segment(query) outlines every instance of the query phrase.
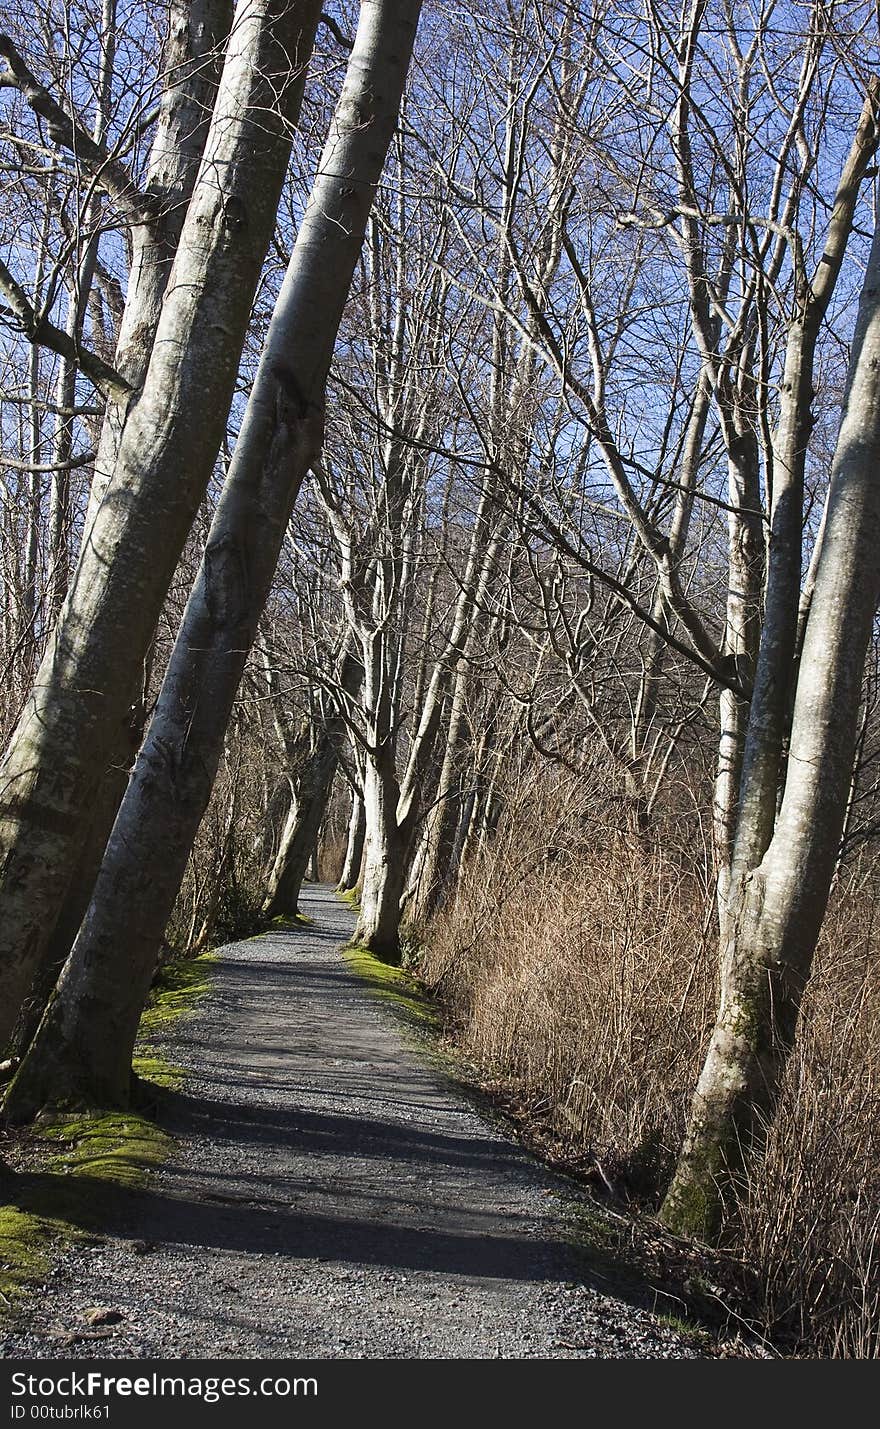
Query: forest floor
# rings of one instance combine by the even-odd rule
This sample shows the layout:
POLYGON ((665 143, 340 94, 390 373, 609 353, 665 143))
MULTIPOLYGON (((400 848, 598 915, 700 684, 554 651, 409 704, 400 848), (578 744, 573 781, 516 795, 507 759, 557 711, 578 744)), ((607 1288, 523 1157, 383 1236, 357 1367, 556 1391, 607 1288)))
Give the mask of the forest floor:
POLYGON ((220 949, 208 996, 169 1033, 165 1051, 187 1070, 184 1091, 163 1094, 159 1118, 175 1140, 171 1156, 141 1190, 119 1190, 103 1232, 62 1252, 46 1282, 0 1332, 3 1357, 307 1358, 702 1358, 717 1353, 708 1341, 650 1311, 649 1292, 603 1262, 600 1275, 586 1243, 596 1210, 576 1186, 538 1163, 452 1079, 389 1005, 352 971, 338 951, 354 927, 351 911, 325 887, 311 886, 301 904, 313 922, 220 949))

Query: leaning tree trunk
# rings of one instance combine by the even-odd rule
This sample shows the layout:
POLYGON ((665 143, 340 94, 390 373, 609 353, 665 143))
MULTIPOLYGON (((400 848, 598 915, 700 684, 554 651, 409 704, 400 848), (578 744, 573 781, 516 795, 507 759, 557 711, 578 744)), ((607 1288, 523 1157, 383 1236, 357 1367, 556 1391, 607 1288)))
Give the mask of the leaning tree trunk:
MULTIPOLYGON (((155 210, 131 231, 132 257, 121 323, 114 356, 114 366, 130 387, 139 392, 144 383, 165 295, 207 141, 233 15, 233 0, 171 0, 168 33, 163 64, 163 88, 156 129, 147 166, 146 193, 159 200, 155 210)), ((107 401, 85 526, 87 532, 114 472, 130 402, 126 395, 107 401)))
MULTIPOLYGON (((232 0, 172 0, 163 65, 163 89, 155 135, 147 167, 146 191, 161 200, 161 207, 132 229, 132 261, 123 316, 114 357, 115 368, 135 390, 143 385, 171 268, 208 133, 210 118, 219 83, 224 49, 232 19, 232 0)), ((105 767, 93 797, 70 882, 29 995, 22 1005, 12 1039, 12 1051, 20 1055, 31 1039, 87 909, 106 845, 143 733, 143 702, 140 690, 134 688, 125 719, 119 725, 105 755, 105 767)), ((130 400, 110 397, 105 410, 86 524, 97 509, 115 463, 130 400)), ((68 573, 55 562, 53 581, 62 602, 67 589, 68 573)), ((59 406, 72 406, 72 400, 60 396, 61 383, 68 372, 75 377, 74 363, 63 359, 59 372, 59 406)), ((84 264, 89 281, 96 254, 94 239, 84 264)), ((105 26, 115 22, 116 5, 105 0, 105 26)), ((84 282, 80 275, 78 305, 82 307, 84 282)), ((93 137, 103 141, 103 129, 96 124, 93 137)), ((72 431, 67 421, 65 439, 69 444, 72 431)), ((104 68, 113 68, 108 56, 104 68)))
POLYGON ((306 877, 309 864, 313 854, 335 769, 336 759, 321 740, 322 747, 309 756, 304 780, 293 798, 282 835, 280 845, 269 876, 262 911, 267 919, 296 917, 302 884, 306 877))
POLYGON ((0 832, 0 1047, 6 1043, 22 1002, 38 971, 73 872, 96 784, 120 735, 162 604, 222 441, 254 294, 273 229, 321 0, 243 0, 236 15, 203 159, 178 246, 143 387, 131 401, 112 478, 94 515, 57 626, 0 772, 4 794, 0 832))
POLYGON ((875 233, 857 318, 841 427, 832 468, 826 524, 797 682, 784 795, 776 827, 762 861, 743 878, 739 896, 729 915, 723 956, 720 1009, 694 1099, 685 1144, 662 1210, 663 1220, 677 1232, 713 1238, 721 1225, 727 1193, 762 1142, 763 1132, 774 1111, 830 889, 847 804, 866 650, 880 593, 880 304, 880 226, 875 233))
MULTIPOLYGON (((57 413, 53 460, 49 524, 50 567, 49 580, 49 621, 54 622, 61 608, 69 583, 71 502, 69 465, 73 452, 74 421, 73 410, 76 392, 77 364, 72 353, 60 359, 56 389, 57 413)), ((87 212, 87 227, 90 231, 78 260, 68 298, 67 331, 75 351, 81 340, 99 253, 102 197, 96 191, 91 197, 87 212)), ((117 23, 117 0, 103 0, 100 35, 101 59, 96 96, 95 113, 91 136, 96 144, 103 145, 106 138, 115 67, 117 23)), ((169 50, 174 49, 173 38, 169 35, 169 50)))
POLYGON ((114 827, 89 911, 39 1030, 7 1097, 10 1114, 23 1117, 47 1102, 76 1095, 85 1100, 119 1105, 128 1098, 132 1052, 140 1016, 154 973, 157 951, 213 781, 232 705, 270 587, 284 535, 301 481, 321 448, 325 381, 376 187, 394 129, 418 19, 421 0, 364 0, 343 90, 270 327, 228 475, 146 739, 114 827))

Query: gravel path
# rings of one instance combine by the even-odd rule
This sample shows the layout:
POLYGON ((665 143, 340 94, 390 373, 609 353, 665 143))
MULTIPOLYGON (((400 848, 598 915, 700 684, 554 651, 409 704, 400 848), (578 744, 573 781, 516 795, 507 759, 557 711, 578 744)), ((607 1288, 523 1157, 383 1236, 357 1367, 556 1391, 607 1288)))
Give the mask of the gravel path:
POLYGON ((221 950, 213 991, 176 1031, 171 1055, 190 1070, 185 1094, 171 1098, 163 1119, 178 1140, 173 1156, 143 1192, 123 1198, 113 1232, 98 1244, 67 1251, 21 1327, 0 1342, 5 1357, 306 1358, 697 1358, 699 1352, 654 1317, 610 1292, 607 1282, 584 1283, 585 1265, 565 1234, 577 1207, 573 1187, 538 1164, 477 1111, 404 1037, 395 1016, 349 972, 337 950, 352 928, 351 912, 324 887, 311 887, 302 902, 315 925, 230 945, 221 950), (99 1305, 121 1312, 120 1322, 89 1332, 85 1311, 99 1305))

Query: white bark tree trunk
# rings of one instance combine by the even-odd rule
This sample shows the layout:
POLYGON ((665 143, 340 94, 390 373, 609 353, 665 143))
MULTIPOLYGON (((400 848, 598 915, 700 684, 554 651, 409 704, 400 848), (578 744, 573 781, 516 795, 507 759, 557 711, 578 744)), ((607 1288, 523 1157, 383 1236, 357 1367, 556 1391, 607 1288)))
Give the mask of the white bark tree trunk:
POLYGON ((0 822, 0 1046, 5 1044, 41 962, 72 875, 95 787, 128 722, 128 710, 168 587, 222 440, 255 288, 271 238, 319 9, 319 0, 243 0, 237 11, 199 175, 186 214, 143 386, 131 401, 111 479, 93 517, 58 623, 0 772, 3 800, 0 822))
MULTIPOLYGON (((115 366, 134 390, 143 385, 171 267, 201 159, 221 73, 223 53, 232 18, 232 0, 171 0, 159 116, 147 168, 146 191, 161 200, 161 208, 132 229, 132 265, 114 360, 115 366)), ((136 687, 130 699, 131 718, 117 729, 114 747, 105 753, 105 767, 94 796, 70 883, 28 998, 23 1005, 12 1041, 17 1052, 27 1047, 84 916, 113 823, 143 731, 143 703, 136 687)), ((69 481, 61 471, 54 477, 49 519, 51 560, 50 609, 56 618, 69 586, 69 561, 67 553, 69 481)), ((98 507, 117 456, 129 400, 117 400, 111 395, 105 408, 86 525, 98 507)), ((116 24, 116 0, 104 0, 102 83, 93 137, 99 143, 104 141, 116 24)), ((81 330, 83 308, 89 297, 97 255, 97 239, 93 237, 81 262, 67 329, 73 336, 81 330)), ((63 413, 74 405, 76 366, 74 357, 62 357, 55 400, 63 413)), ((72 449, 73 420, 59 417, 53 463, 61 465, 72 449)))
POLYGON ((880 227, 875 234, 859 308, 840 432, 833 463, 826 524, 798 676, 784 794, 775 830, 761 861, 743 877, 740 896, 729 917, 723 957, 720 1009, 694 1099, 686 1142, 661 1213, 665 1222, 678 1232, 710 1237, 718 1232, 727 1189, 760 1141, 762 1129, 775 1106, 830 889, 848 797, 865 655, 880 592, 880 325, 880 227))
MULTIPOLYGON (((145 379, 164 296, 207 137, 233 14, 232 0, 171 0, 159 116, 147 168, 146 192, 161 200, 161 209, 132 230, 132 263, 114 359, 115 367, 135 391, 141 388, 145 379)), ((129 699, 134 718, 119 729, 116 744, 105 760, 105 770, 93 804, 93 814, 54 938, 56 945, 53 961, 60 969, 84 914, 144 726, 139 716, 141 672, 129 699)), ((86 522, 87 530, 112 475, 130 402, 111 397, 106 405, 86 522)), ((66 592, 68 574, 65 570, 63 596, 66 592)))
POLYGON ((63 1096, 114 1104, 127 1100, 133 1040, 154 972, 156 955, 213 782, 233 701, 268 593, 295 497, 322 441, 324 389, 340 321, 397 116, 420 10, 420 0, 364 0, 343 90, 270 327, 228 475, 152 721, 114 827, 88 913, 43 1021, 6 1101, 15 1116, 63 1096))
POLYGON ((418 879, 413 900, 413 915, 420 919, 427 919, 442 903, 454 873, 452 856, 456 833, 461 819, 461 785, 460 768, 464 744, 465 708, 470 672, 462 661, 455 674, 442 762, 437 788, 434 807, 427 816, 418 879))
MULTIPOLYGON (((72 411, 75 402, 77 366, 74 356, 62 356, 56 386, 56 404, 59 409, 56 422, 50 502, 49 531, 50 562, 49 613, 52 622, 57 617, 68 588, 70 564, 70 483, 69 464, 73 450, 74 422, 72 411)), ((75 345, 79 345, 94 279, 100 239, 98 224, 102 205, 101 192, 94 192, 89 206, 87 227, 91 230, 80 255, 68 296, 67 332, 75 345)), ((103 146, 107 132, 116 54, 117 0, 103 0, 100 37, 101 54, 92 137, 96 144, 103 146)))
POLYGON ((806 460, 813 424, 812 408, 816 343, 843 264, 864 174, 877 149, 880 81, 872 81, 853 143, 841 175, 821 260, 810 282, 803 270, 798 273, 796 308, 787 337, 781 386, 779 417, 773 437, 773 485, 766 587, 760 644, 744 748, 728 897, 737 902, 741 874, 759 863, 772 836, 779 800, 779 779, 790 710, 795 663, 802 570, 804 483, 806 460))
MULTIPOLYGON (((233 0, 171 0, 168 31, 163 68, 163 84, 156 130, 148 161, 145 191, 159 201, 159 209, 131 230, 132 258, 114 361, 115 369, 136 392, 143 388, 164 298, 205 147, 233 16, 233 0)), ((114 472, 124 425, 132 403, 127 396, 116 400, 111 395, 106 408, 85 525, 87 532, 114 472)))
POLYGON ((399 785, 394 770, 381 761, 367 757, 364 779, 364 804, 367 829, 359 916, 354 940, 380 958, 391 963, 398 963, 401 955, 400 940, 401 906, 406 879, 409 847, 398 820, 399 785))
POLYGON ((360 880, 366 830, 366 822, 363 798, 358 792, 354 791, 352 797, 352 806, 350 814, 346 852, 337 892, 349 892, 357 888, 360 880))

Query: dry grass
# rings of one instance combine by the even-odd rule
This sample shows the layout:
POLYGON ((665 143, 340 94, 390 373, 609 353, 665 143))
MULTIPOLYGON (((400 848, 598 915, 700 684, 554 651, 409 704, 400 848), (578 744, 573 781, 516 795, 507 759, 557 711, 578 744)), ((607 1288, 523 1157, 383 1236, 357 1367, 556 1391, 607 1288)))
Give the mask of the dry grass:
POLYGON ((880 1022, 880 983, 870 922, 864 906, 840 897, 830 911, 802 1019, 799 1042, 789 1066, 778 1114, 768 1136, 766 1154, 742 1195, 741 1244, 762 1275, 766 1323, 784 1326, 798 1341, 825 1357, 880 1358, 880 1050, 876 1033, 880 1022))
POLYGON ((326 832, 319 842, 319 874, 322 882, 337 883, 341 876, 344 864, 347 846, 347 836, 331 829, 326 832))
MULTIPOLYGON (((420 975, 443 997, 457 1042, 484 1074, 541 1111, 549 1127, 587 1152, 619 1195, 647 1208, 657 1203, 678 1146, 716 1001, 715 932, 702 839, 680 809, 652 839, 621 836, 620 809, 576 799, 573 787, 557 787, 552 796, 534 788, 506 821, 507 831, 465 869, 455 902, 434 919, 420 962, 420 975)), ((755 1268, 763 1288, 755 1310, 767 1329, 803 1355, 876 1357, 880 1346, 880 974, 873 964, 872 896, 839 890, 828 918, 794 1056, 765 1156, 744 1191, 736 1225, 730 1228, 730 1249, 755 1268)))

